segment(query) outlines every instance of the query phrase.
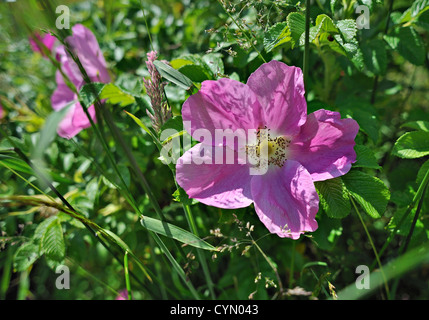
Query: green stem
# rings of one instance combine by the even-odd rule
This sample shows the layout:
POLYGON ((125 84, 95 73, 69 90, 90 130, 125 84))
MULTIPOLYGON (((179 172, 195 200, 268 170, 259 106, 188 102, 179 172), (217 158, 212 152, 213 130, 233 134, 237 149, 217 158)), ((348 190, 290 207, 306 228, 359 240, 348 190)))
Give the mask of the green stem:
POLYGON ((129 272, 128 255, 128 251, 126 251, 124 257, 124 262, 125 280, 127 292, 128 300, 132 300, 132 294, 130 281, 129 272))
POLYGON ((295 255, 296 241, 295 239, 292 243, 291 261, 290 271, 289 276, 289 288, 293 288, 292 287, 294 280, 293 273, 294 273, 295 255))
MULTIPOLYGON (((425 188, 428 186, 429 182, 429 170, 427 170, 425 175, 418 188, 418 189, 411 202, 408 206, 406 211, 399 222, 398 223, 395 228, 391 233, 380 251, 380 257, 384 252, 388 246, 395 236, 397 232, 402 225, 405 220, 414 208, 417 203, 419 202, 422 197, 424 193, 425 188)), ((372 270, 375 264, 375 260, 371 267, 372 270)))
POLYGON ((284 290, 283 291, 283 287, 281 279, 276 266, 273 264, 260 247, 256 242, 257 241, 252 240, 252 244, 255 245, 255 246, 262 255, 269 265, 274 272, 276 276, 277 280, 279 284, 279 288, 280 294, 282 294, 284 290))
MULTIPOLYGON (((214 285, 210 275, 209 269, 207 263, 206 258, 202 250, 197 248, 196 252, 201 265, 210 294, 212 299, 215 300, 216 296, 215 295, 214 289, 214 285)), ((182 203, 186 218, 187 218, 188 224, 191 230, 195 235, 199 237, 198 231, 192 213, 190 206, 182 203)))
POLYGON ((389 296, 389 288, 388 286, 386 277, 377 251, 374 244, 371 236, 358 209, 355 203, 351 194, 349 192, 349 197, 356 212, 359 218, 367 236, 375 256, 384 280, 384 284, 387 296, 388 298, 389 296))
MULTIPOLYGON (((424 188, 423 193, 418 204, 409 232, 405 241, 399 251, 400 251, 400 256, 402 256, 407 250, 413 233, 423 204, 424 196, 425 193, 427 189, 428 185, 427 184, 424 188)), ((395 299, 396 291, 401 277, 397 277, 392 287, 392 293, 391 291, 390 299, 395 299)))
POLYGON ((306 0, 306 4, 305 23, 305 42, 304 47, 303 68, 303 74, 305 86, 306 89, 308 89, 308 78, 309 58, 309 52, 310 54, 309 48, 310 44, 309 41, 310 21, 310 0, 306 0))

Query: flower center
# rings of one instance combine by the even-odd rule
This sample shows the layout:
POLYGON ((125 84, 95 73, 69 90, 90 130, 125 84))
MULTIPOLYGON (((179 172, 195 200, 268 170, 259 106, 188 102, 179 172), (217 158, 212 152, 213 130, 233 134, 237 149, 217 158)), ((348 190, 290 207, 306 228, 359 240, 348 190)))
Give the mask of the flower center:
POLYGON ((264 128, 258 130, 256 134, 257 139, 255 144, 247 145, 246 148, 246 153, 253 161, 251 162, 257 162, 257 165, 275 165, 281 167, 283 166, 287 159, 287 149, 292 140, 284 136, 279 136, 273 137, 270 133, 270 129, 264 128))

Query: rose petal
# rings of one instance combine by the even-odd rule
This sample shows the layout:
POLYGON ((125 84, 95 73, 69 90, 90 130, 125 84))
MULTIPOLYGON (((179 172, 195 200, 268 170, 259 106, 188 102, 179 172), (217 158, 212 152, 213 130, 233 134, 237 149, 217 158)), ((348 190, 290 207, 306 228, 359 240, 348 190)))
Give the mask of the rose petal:
POLYGON ((87 28, 80 24, 76 24, 72 29, 73 35, 66 38, 67 43, 70 45, 78 56, 80 61, 86 72, 92 81, 105 83, 110 82, 110 77, 106 67, 106 62, 100 48, 96 38, 92 32, 87 28))
POLYGON ((311 175, 314 181, 319 181, 334 178, 345 174, 350 170, 351 166, 356 160, 356 154, 354 150, 355 140, 359 127, 356 121, 352 119, 341 119, 341 115, 337 112, 321 109, 309 115, 307 121, 301 128, 301 132, 293 139, 289 149, 289 153, 288 158, 295 160, 302 164, 308 171, 311 175))
POLYGON ((75 96, 74 92, 67 86, 60 72, 56 72, 56 77, 57 87, 51 97, 51 101, 52 107, 55 111, 58 111, 62 109, 66 106, 72 101, 74 100, 75 96))
POLYGON ((289 237, 297 240, 303 232, 316 230, 318 226, 315 217, 318 210, 319 199, 314 184, 310 175, 306 169, 296 161, 287 160, 282 168, 278 167, 272 167, 265 175, 253 176, 251 183, 251 190, 256 212, 262 222, 268 229, 271 233, 275 233, 281 237, 289 237))
POLYGON ((252 202, 250 194, 250 185, 249 166, 242 164, 216 164, 215 157, 216 153, 223 152, 226 154, 226 147, 213 147, 202 144, 197 144, 186 152, 178 160, 176 167, 176 178, 179 185, 186 191, 190 198, 193 198, 207 205, 228 209, 235 208, 240 208, 249 206, 252 202))
POLYGON ((245 141, 246 137, 246 129, 257 129, 261 122, 260 117, 261 107, 254 93, 244 84, 234 80, 225 78, 215 81, 204 81, 199 92, 188 98, 183 105, 182 113, 185 129, 197 140, 207 144, 220 146, 225 145, 233 146, 220 138, 217 144, 215 140, 215 129, 224 130, 229 129, 239 137, 245 141), (204 128, 212 135, 212 142, 204 141, 195 131, 204 128))
MULTIPOLYGON (((67 111, 66 115, 60 123, 58 127, 57 132, 62 138, 70 139, 77 135, 80 131, 87 128, 91 126, 90 122, 83 110, 79 102, 74 103, 76 104, 71 105, 69 111, 67 111)), ((87 109, 95 123, 96 121, 94 105, 87 109)), ((78 98, 75 96, 76 100, 78 98)))
POLYGON ((258 97, 264 111, 265 125, 274 132, 278 134, 293 136, 299 132, 299 127, 305 123, 306 119, 307 106, 304 95, 304 87, 302 71, 298 67, 288 66, 281 62, 273 60, 260 66, 255 72, 250 75, 247 84, 258 97))

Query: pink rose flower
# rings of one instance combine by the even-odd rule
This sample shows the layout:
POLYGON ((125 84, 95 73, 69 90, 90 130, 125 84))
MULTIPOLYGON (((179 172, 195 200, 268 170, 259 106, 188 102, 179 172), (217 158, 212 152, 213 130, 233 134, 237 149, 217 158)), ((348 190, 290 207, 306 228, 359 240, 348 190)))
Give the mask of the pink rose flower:
MULTIPOLYGON (((262 65, 250 76, 246 84, 226 78, 213 81, 204 81, 199 92, 189 97, 183 105, 182 113, 185 129, 197 140, 201 142, 185 152, 176 164, 178 184, 186 191, 189 196, 207 205, 228 209, 241 208, 254 204, 257 215, 270 232, 282 237, 299 238, 302 233, 315 231, 318 226, 315 218, 320 201, 313 182, 334 178, 346 174, 356 160, 354 148, 354 140, 360 127, 354 119, 341 119, 340 113, 321 109, 308 115, 304 92, 303 74, 300 69, 275 60, 262 65), (266 148, 268 157, 264 174, 251 174, 252 165, 250 161, 240 161, 239 148, 243 146, 224 140, 220 143, 215 141, 201 141, 201 128, 208 130, 213 137, 219 129, 267 131, 266 148), (224 156, 228 150, 233 150, 235 161, 231 164, 216 164, 216 154, 224 156)), ((247 139, 248 143, 245 147, 247 159, 254 157, 260 147, 257 140, 247 139)))
MULTIPOLYGON (((106 66, 106 62, 93 33, 87 28, 79 24, 72 28, 73 34, 65 39, 66 42, 77 56, 91 81, 107 83, 111 80, 106 66)), ((66 116, 60 123, 57 131, 60 136, 65 138, 70 139, 76 135, 82 130, 91 126, 90 122, 78 100, 78 95, 68 87, 60 71, 57 71, 56 76, 57 87, 52 96, 51 101, 53 109, 57 111, 69 106, 66 116)), ((78 92, 85 83, 82 75, 77 65, 66 51, 64 46, 62 45, 57 48, 56 53, 62 69, 74 86, 78 92)), ((93 104, 87 109, 93 121, 96 122, 95 108, 93 104)))
MULTIPOLYGON (((57 39, 53 36, 51 34, 47 34, 43 35, 43 38, 40 34, 36 33, 33 35, 44 45, 49 52, 52 52, 54 46, 57 39)), ((33 51, 36 52, 41 53, 44 57, 45 55, 42 49, 41 49, 39 44, 31 37, 30 36, 29 41, 33 51)))

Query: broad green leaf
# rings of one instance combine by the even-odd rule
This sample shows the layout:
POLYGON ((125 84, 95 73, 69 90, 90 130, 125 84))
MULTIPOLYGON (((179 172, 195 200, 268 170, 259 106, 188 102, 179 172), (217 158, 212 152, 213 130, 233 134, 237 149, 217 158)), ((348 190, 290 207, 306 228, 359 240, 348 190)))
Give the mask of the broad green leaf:
POLYGON ((192 205, 199 202, 197 200, 190 198, 184 190, 183 188, 179 187, 173 194, 173 200, 184 204, 187 205, 192 205))
POLYGON ((222 74, 225 72, 224 69, 224 64, 222 60, 222 55, 217 53, 210 53, 203 56, 202 55, 202 60, 205 64, 210 70, 214 79, 218 74, 222 74))
POLYGON ((316 19, 316 26, 320 26, 320 32, 335 33, 336 33, 339 31, 335 25, 333 21, 330 17, 325 14, 320 14, 322 15, 318 15, 316 19))
POLYGON ((184 76, 188 77, 191 81, 198 82, 203 82, 203 81, 212 79, 212 77, 210 73, 206 70, 206 68, 200 65, 192 64, 186 64, 178 69, 178 71, 182 73, 184 76))
POLYGON ((52 260, 59 262, 62 262, 65 256, 65 245, 64 241, 63 232, 60 221, 56 219, 51 222, 51 223, 47 228, 41 240, 41 246, 42 252, 52 260))
POLYGON ((80 101, 84 104, 84 106, 88 107, 92 105, 100 95, 103 89, 106 85, 107 84, 101 83, 89 83, 91 84, 86 84, 80 89, 79 94, 80 101))
POLYGON ((353 102, 348 103, 343 106, 344 108, 351 117, 358 122, 361 131, 365 132, 373 142, 377 142, 379 137, 379 124, 376 116, 372 106, 363 102, 361 103, 355 102, 351 101, 353 102))
POLYGON ((292 41, 291 32, 288 27, 287 22, 279 22, 281 23, 277 23, 268 29, 264 36, 264 47, 266 52, 270 52, 271 51, 275 48, 283 44, 292 41))
POLYGON ((35 243, 31 242, 27 242, 27 243, 22 244, 17 250, 14 256, 13 262, 14 270, 18 272, 23 271, 24 271, 30 267, 39 257, 39 249, 37 245, 35 243))
POLYGON ((397 50, 398 53, 406 59, 413 64, 417 65, 421 65, 424 63, 426 51, 423 41, 420 36, 417 32, 413 27, 409 26, 410 27, 404 27, 398 28, 388 35, 384 36, 384 39, 389 45, 393 50, 397 50))
POLYGON ((378 178, 360 171, 353 170, 342 177, 342 179, 347 189, 355 200, 357 201, 367 214, 374 218, 380 218, 385 211, 390 197, 390 193, 386 185, 378 178))
POLYGON ((319 195, 321 205, 323 209, 330 218, 344 218, 350 213, 351 209, 351 205, 349 197, 346 189, 340 177, 331 179, 325 181, 321 181, 315 182, 316 189, 319 195))
POLYGON ((160 61, 154 61, 154 64, 159 73, 166 79, 171 82, 186 90, 188 90, 192 88, 193 84, 193 82, 187 77, 177 70, 160 61))
POLYGON ((39 242, 39 247, 41 250, 41 244, 40 242, 46 232, 47 228, 51 225, 54 220, 58 219, 58 216, 54 215, 56 216, 52 216, 42 221, 37 227, 35 231, 33 236, 33 240, 36 242, 39 242))
POLYGON ((423 180, 426 174, 429 169, 429 160, 427 160, 420 168, 417 175, 416 182, 418 184, 420 184, 423 180))
POLYGON ((104 99, 108 100, 109 103, 114 104, 118 104, 123 107, 132 104, 136 102, 136 101, 135 97, 121 89, 117 86, 111 83, 105 85, 100 94, 100 99, 104 99))
POLYGON ((293 42, 292 47, 294 47, 299 41, 301 36, 305 31, 305 17, 302 13, 293 12, 288 15, 287 20, 287 25, 289 28, 291 37, 292 37, 293 42))
POLYGON ((376 169, 381 169, 377 162, 374 154, 372 150, 367 147, 363 145, 355 145, 354 149, 356 153, 356 161, 353 165, 353 167, 362 167, 376 169))
POLYGON ((142 226, 151 231, 168 237, 184 243, 191 246, 206 250, 212 251, 216 251, 217 249, 205 241, 201 239, 195 235, 183 229, 169 223, 145 216, 141 221, 142 226))
POLYGON ((417 19, 413 24, 419 27, 423 28, 427 31, 429 31, 429 10, 427 11, 426 11, 420 15, 419 15, 417 19))
POLYGON ((384 42, 381 40, 376 39, 371 41, 366 44, 361 46, 362 54, 366 69, 373 75, 381 75, 385 74, 387 67, 387 55, 384 42))
POLYGON ((418 34, 413 27, 409 27, 399 29, 399 39, 398 52, 405 58, 412 63, 416 65, 421 65, 424 63, 426 52, 424 44, 419 34, 418 34))
POLYGON ((418 158, 429 155, 429 132, 423 131, 415 131, 411 132, 408 132, 401 136, 396 142, 392 151, 392 154, 401 158, 411 159, 418 158))
POLYGON ((400 23, 405 23, 415 19, 428 10, 429 10, 429 0, 417 0, 413 2, 413 3, 402 15, 400 21, 400 23))
POLYGON ((420 121, 414 121, 408 122, 402 125, 401 124, 401 128, 409 128, 424 131, 429 132, 429 121, 424 121, 418 120, 420 121))
POLYGON ((340 20, 336 22, 336 26, 340 32, 346 42, 352 42, 356 40, 357 28, 356 21, 351 19, 346 19, 344 20, 340 20))
POLYGON ((189 60, 185 58, 178 58, 170 61, 170 65, 175 69, 178 69, 185 65, 194 64, 194 61, 189 60))

